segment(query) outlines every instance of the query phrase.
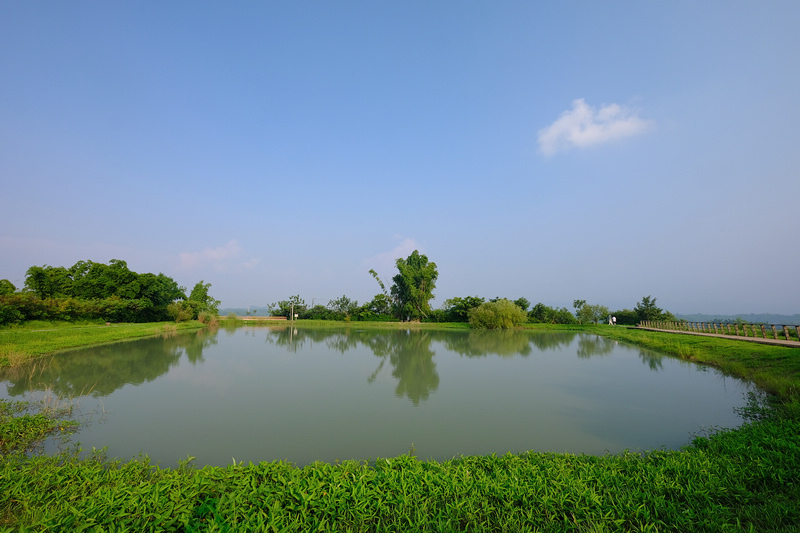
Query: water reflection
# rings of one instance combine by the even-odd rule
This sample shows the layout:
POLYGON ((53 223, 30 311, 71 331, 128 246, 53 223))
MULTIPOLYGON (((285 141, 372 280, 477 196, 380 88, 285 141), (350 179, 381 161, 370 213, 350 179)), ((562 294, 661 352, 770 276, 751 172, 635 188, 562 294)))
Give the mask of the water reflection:
POLYGON ((418 329, 318 328, 274 324, 178 334, 164 338, 133 341, 67 353, 0 375, 0 393, 15 396, 42 390, 64 397, 95 396, 81 405, 84 412, 104 412, 104 421, 81 430, 80 441, 87 448, 108 446, 110 456, 126 458, 143 451, 166 465, 192 454, 200 464, 226 465, 233 458, 253 461, 287 459, 300 463, 404 454, 413 442, 421 457, 443 459, 460 454, 506 453, 527 450, 584 453, 683 446, 689 433, 708 425, 731 426, 740 422, 730 408, 740 402, 738 381, 719 382, 716 371, 698 372, 694 365, 601 337, 576 332, 435 330, 418 329))
POLYGON ((433 358, 435 353, 430 344, 435 338, 435 332, 402 330, 322 329, 271 328, 266 339, 267 343, 277 346, 281 346, 292 352, 315 343, 323 343, 330 350, 343 354, 354 350, 361 346, 368 348, 380 360, 376 369, 368 378, 368 382, 373 382, 388 360, 392 369, 391 375, 398 381, 395 391, 397 397, 406 397, 416 405, 425 400, 438 388, 439 378, 433 358))
POLYGON ((69 398, 89 395, 95 397, 107 396, 125 385, 136 385, 155 380, 177 365, 184 354, 192 365, 204 362, 203 350, 217 343, 216 332, 204 329, 190 334, 166 334, 158 338, 144 339, 72 351, 17 368, 7 370, 0 375, 0 380, 7 381, 7 391, 10 396, 20 396, 29 391, 49 391, 60 397, 69 398))
MULTIPOLYGON (((586 359, 595 356, 604 356, 611 355, 619 346, 619 341, 596 335, 590 335, 582 334, 578 342, 577 357, 586 359)), ((664 355, 642 348, 638 348, 638 354, 644 364, 645 364, 652 370, 656 371, 663 368, 663 361, 664 355)))
MULTIPOLYGON (((580 359, 611 354, 619 342, 599 336, 566 332, 491 331, 396 330, 304 328, 290 326, 246 327, 238 328, 246 336, 259 336, 266 332, 266 343, 294 354, 320 343, 330 350, 343 354, 361 347, 369 349, 380 361, 366 381, 373 383, 388 362, 391 368, 391 374, 397 381, 395 393, 399 397, 407 397, 416 406, 438 389, 440 379, 434 359, 436 343, 445 349, 470 358, 497 355, 503 358, 530 356, 536 350, 558 350, 568 347, 578 338, 576 354, 580 359)), ((7 382, 8 395, 18 396, 30 391, 46 389, 60 396, 71 397, 85 395, 106 396, 127 384, 137 385, 157 379, 179 363, 183 355, 193 366, 204 362, 204 350, 218 342, 216 330, 200 330, 192 334, 166 334, 161 337, 79 350, 30 365, 6 370, 0 377, 7 382)), ((652 371, 662 368, 662 355, 641 348, 639 355, 652 371)), ((227 335, 236 335, 237 327, 223 329, 227 335)))

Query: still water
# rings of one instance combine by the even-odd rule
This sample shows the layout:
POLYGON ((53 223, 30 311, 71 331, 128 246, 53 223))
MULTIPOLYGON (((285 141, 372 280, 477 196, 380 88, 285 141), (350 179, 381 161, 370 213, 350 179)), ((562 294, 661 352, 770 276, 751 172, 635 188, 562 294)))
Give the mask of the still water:
POLYGON ((463 455, 534 451, 598 454, 659 448, 678 448, 709 428, 738 426, 742 422, 735 409, 744 405, 751 385, 713 370, 590 334, 528 331, 450 331, 282 327, 224 329, 141 340, 70 352, 0 376, 0 395, 17 399, 37 399, 46 394, 71 399, 83 427, 74 438, 84 450, 107 447, 108 456, 128 459, 145 453, 163 466, 173 466, 188 456, 196 457, 195 465, 228 465, 232 460, 250 462, 285 460, 301 465, 312 462, 397 456, 413 449, 420 458, 441 460, 463 455))

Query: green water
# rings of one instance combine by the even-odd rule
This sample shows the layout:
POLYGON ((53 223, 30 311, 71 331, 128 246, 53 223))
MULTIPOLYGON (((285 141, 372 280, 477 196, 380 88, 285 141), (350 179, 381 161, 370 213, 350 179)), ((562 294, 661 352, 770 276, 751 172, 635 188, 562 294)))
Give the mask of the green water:
POLYGON ((109 456, 127 459, 144 452, 165 467, 193 455, 198 466, 285 459, 300 465, 312 462, 397 456, 414 448, 420 458, 446 459, 459 455, 536 451, 600 454, 628 449, 678 448, 688 443, 692 436, 712 427, 735 427, 742 423, 734 408, 744 405, 750 385, 710 369, 592 335, 528 331, 499 332, 282 327, 248 327, 141 340, 70 352, 52 358, 49 362, 0 375, 0 394, 18 399, 36 399, 48 395, 71 399, 84 428, 73 438, 85 449, 107 447, 109 456))

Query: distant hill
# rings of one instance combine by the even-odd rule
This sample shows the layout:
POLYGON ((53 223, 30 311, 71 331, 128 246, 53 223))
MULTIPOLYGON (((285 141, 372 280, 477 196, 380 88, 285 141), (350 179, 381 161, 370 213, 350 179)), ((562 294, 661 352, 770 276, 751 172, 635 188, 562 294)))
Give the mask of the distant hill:
POLYGON ((765 314, 716 315, 704 314, 675 314, 676 318, 683 319, 693 322, 736 322, 738 318, 747 323, 758 323, 782 325, 800 325, 800 314, 789 315, 771 314, 765 314))

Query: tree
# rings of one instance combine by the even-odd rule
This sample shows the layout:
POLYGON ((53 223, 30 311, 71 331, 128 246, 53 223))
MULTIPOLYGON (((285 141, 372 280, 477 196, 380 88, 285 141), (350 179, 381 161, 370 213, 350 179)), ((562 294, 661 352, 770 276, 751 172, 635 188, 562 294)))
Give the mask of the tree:
POLYGON ((6 279, 2 279, 0 282, 0 295, 7 295, 12 294, 16 292, 16 288, 10 281, 6 279))
POLYGON ((391 289, 391 293, 397 300, 401 317, 416 320, 427 317, 431 310, 429 301, 434 298, 433 293, 438 275, 436 264, 428 260, 427 256, 419 254, 416 249, 407 259, 397 258, 396 263, 399 273, 392 278, 394 283, 391 289))
POLYGON ((632 310, 628 309, 623 309, 613 312, 612 314, 616 319, 616 323, 619 325, 636 325, 638 322, 638 316, 636 312, 632 310))
POLYGON ((71 289, 72 281, 67 270, 62 267, 53 267, 46 265, 42 267, 33 266, 28 269, 26 273, 25 288, 33 293, 41 299, 52 298, 62 296, 71 296, 71 289))
POLYGON ((565 307, 557 308, 550 307, 540 302, 533 306, 528 315, 531 322, 554 324, 574 324, 578 322, 576 316, 565 307))
POLYGON ((573 302, 573 306, 575 310, 575 315, 578 320, 579 323, 583 323, 582 317, 581 314, 581 310, 586 304, 586 300, 574 300, 573 302))
POLYGON ((583 304, 578 311, 578 318, 581 323, 585 323, 592 322, 596 324, 609 316, 609 312, 607 307, 597 304, 583 304))
POLYGON ((527 315, 518 305, 506 299, 501 299, 484 303, 469 311, 469 322, 471 327, 478 329, 509 329, 524 323, 527 319, 527 315))
POLYGON ((218 309, 221 302, 213 298, 208 292, 211 285, 210 283, 206 284, 201 279, 193 288, 186 303, 193 309, 193 318, 197 318, 201 312, 208 312, 214 315, 218 315, 218 309))
POLYGON ((485 302, 484 298, 476 296, 468 296, 466 297, 456 297, 445 301, 443 306, 446 314, 446 320, 454 322, 467 322, 469 318, 469 311, 479 306, 485 302))
POLYGON ((327 307, 332 311, 342 317, 349 317, 355 310, 358 306, 358 302, 350 299, 345 295, 340 296, 342 297, 329 301, 329 302, 327 307))
POLYGON ((527 311, 530 306, 530 301, 523 297, 519 297, 521 298, 515 299, 513 303, 518 306, 524 311, 527 312, 527 311))
POLYGON ((299 294, 291 296, 288 300, 281 301, 268 305, 271 316, 284 316, 292 320, 291 314, 302 315, 306 312, 307 306, 304 300, 300 298, 299 294))
POLYGON ((641 302, 637 303, 634 309, 637 315, 639 322, 648 321, 659 320, 663 312, 662 310, 656 306, 656 298, 651 298, 650 295, 643 297, 641 302))

